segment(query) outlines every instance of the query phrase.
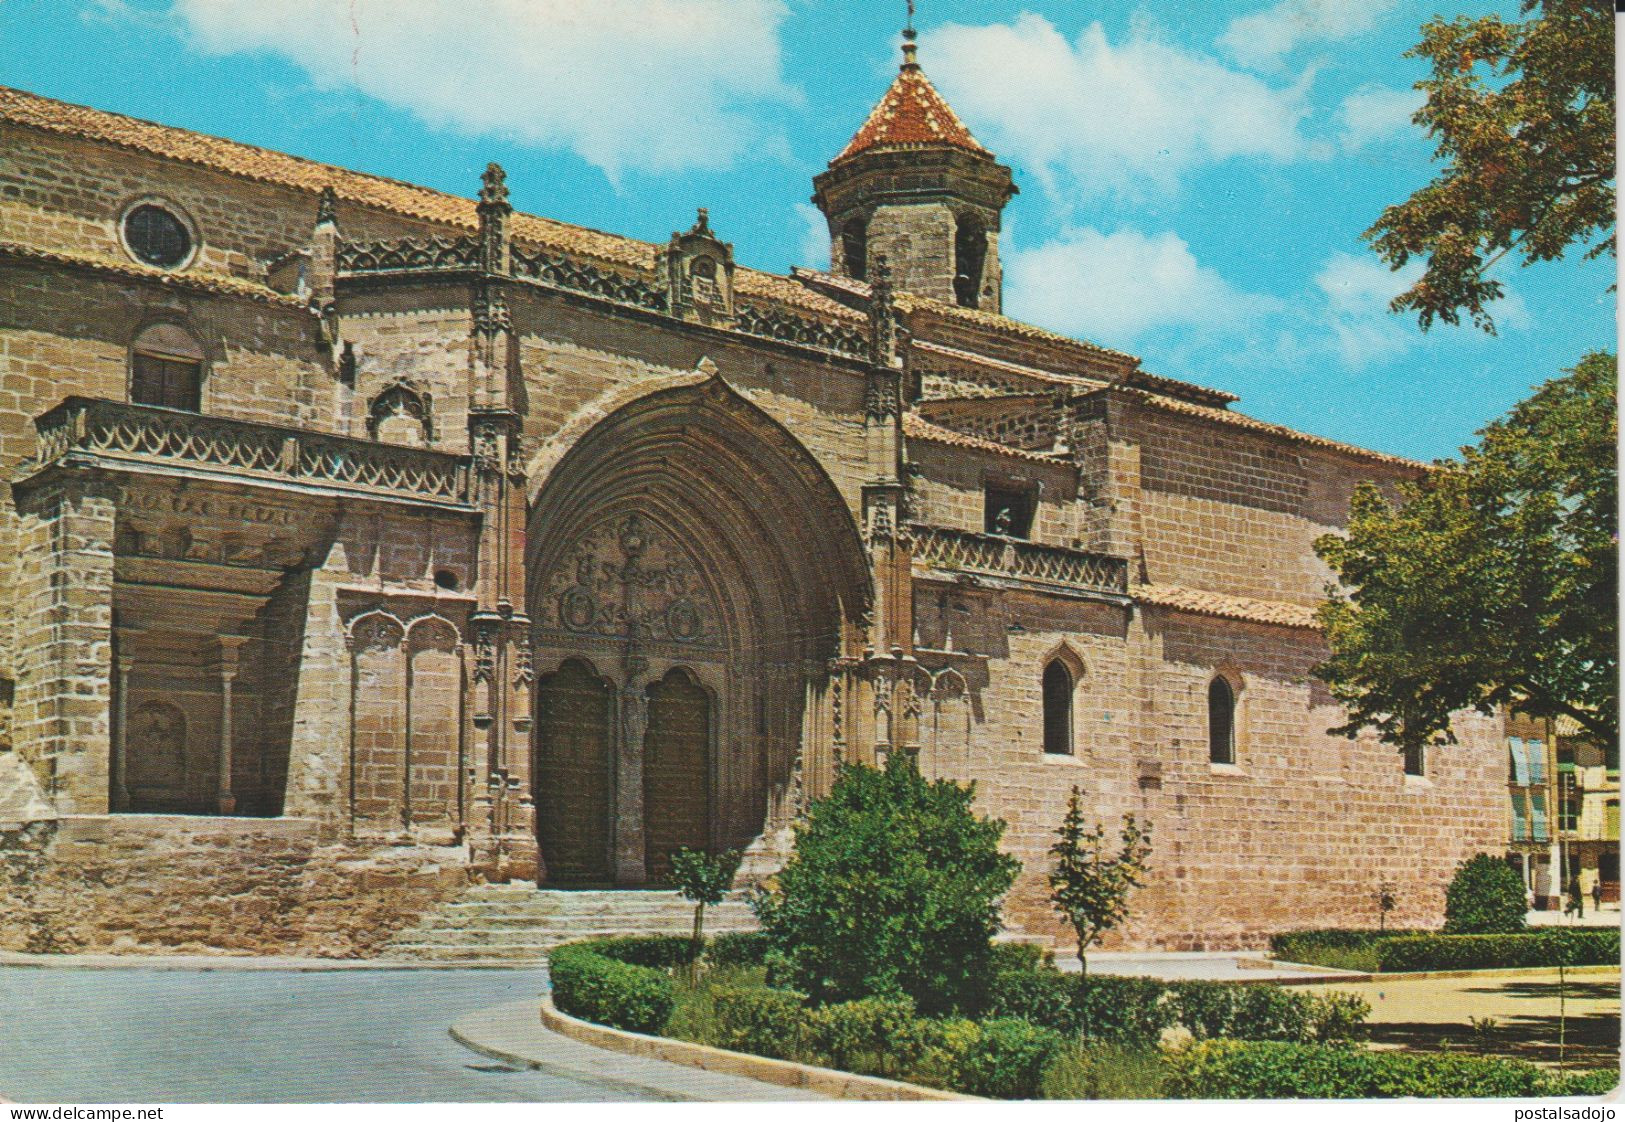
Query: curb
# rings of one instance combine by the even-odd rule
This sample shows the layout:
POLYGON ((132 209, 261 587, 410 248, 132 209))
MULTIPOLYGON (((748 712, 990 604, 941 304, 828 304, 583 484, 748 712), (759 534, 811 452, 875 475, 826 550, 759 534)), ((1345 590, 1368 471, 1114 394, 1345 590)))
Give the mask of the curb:
MULTIPOLYGON (((1279 984, 1326 984, 1459 979, 1557 975, 1558 966, 1541 966, 1442 971, 1351 973, 1333 978, 1316 978, 1296 980, 1281 980, 1279 984)), ((1617 973, 1622 967, 1609 964, 1594 964, 1582 966, 1571 966, 1563 968, 1567 975, 1596 975, 1617 973)))
POLYGON ((875 1101, 989 1101, 973 1096, 944 1091, 894 1080, 839 1071, 627 1031, 587 1022, 558 1011, 550 997, 543 997, 540 1008, 540 1020, 548 1029, 580 1042, 615 1051, 698 1068, 723 1074, 740 1076, 783 1087, 805 1089, 840 1099, 875 1101))
MULTIPOLYGON (((456 1043, 480 1055, 528 1070, 545 1071, 579 1079, 579 1072, 564 1065, 549 1064, 533 1057, 511 1052, 475 1041, 461 1029, 459 1020, 448 1028, 448 1034, 456 1043)), ((637 1092, 654 1094, 668 1102, 698 1101, 643 1083, 595 1074, 591 1077, 597 1082, 637 1092)))

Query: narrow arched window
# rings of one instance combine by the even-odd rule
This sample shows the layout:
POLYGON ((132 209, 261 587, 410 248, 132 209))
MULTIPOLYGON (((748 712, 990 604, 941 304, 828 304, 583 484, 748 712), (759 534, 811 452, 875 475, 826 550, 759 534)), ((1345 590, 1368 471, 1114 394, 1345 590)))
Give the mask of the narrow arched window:
POLYGON ((955 274, 954 281, 955 301, 962 307, 979 308, 988 244, 987 232, 982 223, 973 217, 961 218, 957 225, 955 241, 955 274))
POLYGON ((842 262, 846 275, 860 281, 866 279, 867 263, 867 223, 859 217, 847 223, 841 233, 842 262))
POLYGON ((1071 754, 1073 750, 1072 707, 1074 680, 1072 673, 1058 658, 1049 662, 1045 668, 1042 680, 1044 730, 1044 751, 1049 754, 1071 754))
POLYGON ((1232 765, 1235 761, 1235 697, 1230 685, 1222 676, 1212 680, 1208 690, 1208 709, 1210 762, 1232 765))

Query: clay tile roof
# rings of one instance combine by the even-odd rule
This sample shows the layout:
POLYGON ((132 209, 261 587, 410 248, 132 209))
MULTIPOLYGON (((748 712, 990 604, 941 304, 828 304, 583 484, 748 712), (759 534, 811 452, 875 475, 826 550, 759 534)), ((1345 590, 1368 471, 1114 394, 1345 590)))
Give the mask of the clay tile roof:
POLYGON ((915 63, 904 63, 893 83, 846 147, 832 163, 872 149, 929 146, 949 146, 991 157, 991 153, 980 145, 915 63))
POLYGON ((948 446, 994 453, 1027 460, 1061 466, 1070 466, 1071 461, 1064 457, 1021 449, 984 438, 959 432, 928 421, 914 413, 906 413, 903 418, 903 434, 909 438, 948 446))
POLYGON ((1172 585, 1145 584, 1132 589, 1132 595, 1137 601, 1197 614, 1305 629, 1320 630, 1315 608, 1286 602, 1261 600, 1186 588, 1172 585))
POLYGON ((195 272, 176 272, 89 252, 66 252, 0 239, 0 260, 17 260, 49 263, 96 273, 152 282, 170 288, 241 297, 292 308, 304 308, 307 302, 302 298, 277 292, 261 284, 235 277, 195 272))

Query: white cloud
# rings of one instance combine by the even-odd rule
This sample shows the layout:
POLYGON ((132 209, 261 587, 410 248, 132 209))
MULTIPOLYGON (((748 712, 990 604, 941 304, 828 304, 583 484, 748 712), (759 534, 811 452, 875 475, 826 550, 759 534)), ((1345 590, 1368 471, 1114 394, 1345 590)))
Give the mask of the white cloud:
POLYGON ((481 0, 218 0, 175 0, 174 10, 201 49, 214 53, 265 51, 290 59, 324 88, 352 87, 442 128, 570 149, 614 178, 627 169, 654 172, 724 166, 761 140, 746 111, 759 103, 794 99, 781 79, 778 31, 787 11, 784 0, 481 0))
MULTIPOLYGON (((1423 263, 1415 260, 1396 272, 1374 257, 1333 252, 1313 279, 1324 300, 1324 323, 1328 342, 1346 369, 1357 371, 1395 357, 1422 343, 1424 337, 1413 315, 1389 312, 1389 303, 1423 274, 1423 263)), ((1522 330, 1530 326, 1530 315, 1521 297, 1511 289, 1492 309, 1500 330, 1522 330)), ((1470 338, 1488 338, 1474 328, 1452 328, 1439 324, 1433 332, 1463 331, 1470 338)))
POLYGON ((1424 92, 1413 89, 1398 89, 1367 85, 1356 90, 1345 98, 1338 111, 1341 127, 1341 139, 1345 149, 1352 151, 1369 144, 1380 142, 1411 131, 1411 118, 1425 101, 1424 92))
POLYGON ((831 249, 828 222, 823 213, 810 203, 796 203, 795 208, 796 215, 804 224, 804 229, 796 250, 797 256, 796 263, 821 271, 827 270, 830 265, 830 253, 831 249))
POLYGON ((1326 328, 1330 331, 1329 341, 1346 369, 1357 370, 1398 355, 1419 340, 1421 334, 1411 319, 1395 315, 1388 310, 1389 302, 1421 276, 1421 264, 1414 261, 1396 273, 1372 256, 1358 256, 1340 251, 1333 253, 1313 279, 1324 299, 1326 328))
POLYGON ((1136 27, 1124 42, 1112 44, 1099 22, 1086 27, 1072 43, 1042 16, 1025 12, 1012 23, 975 27, 949 24, 926 36, 920 51, 927 73, 990 148, 1054 186, 1066 179, 1069 193, 1125 192, 1149 186, 1170 190, 1191 168, 1235 158, 1294 159, 1310 154, 1298 126, 1307 113, 1307 77, 1285 88, 1231 69, 1212 58, 1163 42, 1144 26, 1136 27))
POLYGON ((1278 68, 1284 56, 1303 44, 1346 39, 1370 31, 1398 0, 1280 0, 1273 7, 1234 19, 1217 43, 1242 65, 1259 68, 1278 68))
POLYGON ((1187 244, 1172 231, 1151 235, 1127 228, 1106 234, 1092 228, 1069 228, 1058 238, 1032 249, 1012 251, 1005 264, 1006 306, 1009 314, 1055 330, 1124 348, 1151 331, 1170 327, 1222 332, 1241 329, 1246 321, 1275 307, 1273 299, 1234 289, 1218 272, 1199 263, 1187 244))

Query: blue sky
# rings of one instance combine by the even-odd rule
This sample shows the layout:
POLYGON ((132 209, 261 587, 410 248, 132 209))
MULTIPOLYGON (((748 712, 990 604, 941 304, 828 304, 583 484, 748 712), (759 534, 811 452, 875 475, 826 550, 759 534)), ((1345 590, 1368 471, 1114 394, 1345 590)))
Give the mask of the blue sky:
MULTIPOLYGON (((980 140, 1014 168, 1021 192, 1007 210, 1003 240, 1008 314, 1142 356, 1147 369, 1241 393, 1241 410, 1295 427, 1422 459, 1449 454, 1541 381, 1615 341, 1612 259, 1504 269, 1513 297, 1498 308, 1499 337, 1440 325, 1425 335, 1384 306, 1400 286, 1358 238, 1382 210, 1432 177, 1431 146, 1408 121, 1422 64, 1401 57, 1432 14, 1516 13, 1516 4, 1453 0, 1259 0, 1237 3, 921 0, 921 64, 980 140)), ((0 83, 468 195, 487 160, 503 162, 520 209, 655 241, 688 224, 701 204, 744 264, 772 270, 827 263, 820 220, 808 203, 811 178, 854 132, 894 74, 904 3, 747 0, 0 0, 0 83)))

